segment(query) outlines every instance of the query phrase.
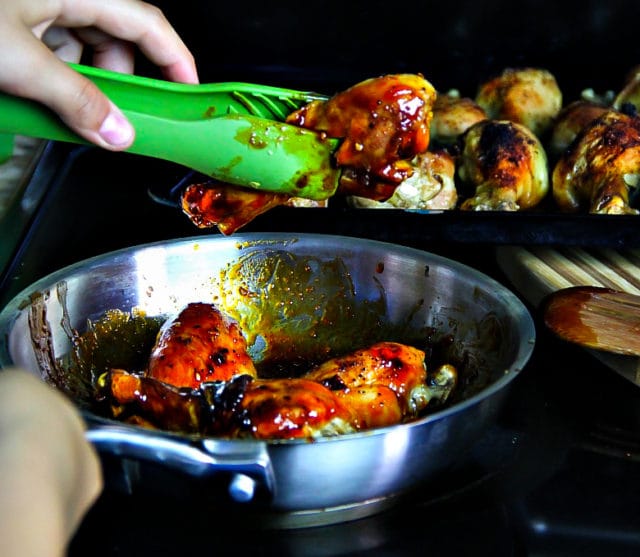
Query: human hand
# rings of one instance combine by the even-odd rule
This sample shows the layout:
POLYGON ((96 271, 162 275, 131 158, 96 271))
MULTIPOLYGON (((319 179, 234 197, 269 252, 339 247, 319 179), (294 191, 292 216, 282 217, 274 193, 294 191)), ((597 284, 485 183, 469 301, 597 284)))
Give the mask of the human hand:
POLYGON ((102 476, 95 448, 85 439, 83 422, 75 408, 62 394, 27 372, 20 370, 0 370, 0 554, 4 557, 59 557, 65 554, 68 544, 85 513, 93 503, 102 488, 102 476))
POLYGON ((78 62, 84 46, 93 47, 93 64, 99 67, 125 73, 133 73, 134 47, 138 47, 151 61, 160 67, 166 79, 187 83, 198 83, 198 78, 193 56, 159 9, 140 0, 68 0, 64 1, 30 0, 0 0, 0 50, 2 57, 0 64, 0 89, 14 95, 21 96, 43 103, 58 114, 67 125, 85 139, 109 150, 124 150, 132 144, 135 132, 120 110, 101 93, 97 86, 63 62, 78 62))

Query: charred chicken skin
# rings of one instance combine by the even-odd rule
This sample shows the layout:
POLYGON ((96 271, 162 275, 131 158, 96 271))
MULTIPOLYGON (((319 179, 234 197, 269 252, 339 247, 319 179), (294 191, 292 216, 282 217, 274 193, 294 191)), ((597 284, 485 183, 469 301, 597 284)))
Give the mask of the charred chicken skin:
POLYGON ((554 167, 552 175, 553 196, 560 209, 570 212, 574 212, 584 209, 593 214, 638 214, 637 210, 629 207, 629 189, 637 186, 640 176, 640 117, 625 114, 611 109, 595 120, 582 131, 554 167))
POLYGON ((179 387, 197 388, 202 382, 227 380, 237 374, 246 374, 255 377, 256 371, 253 362, 247 353, 246 341, 238 325, 223 315, 215 305, 203 303, 193 303, 186 306, 175 319, 168 321, 159 333, 156 343, 152 350, 146 375, 151 378, 179 387))
POLYGON ((134 373, 123 370, 112 370, 101 377, 98 383, 99 400, 108 402, 113 416, 134 424, 189 433, 212 434, 227 437, 247 437, 264 439, 309 438, 353 432, 365 429, 396 424, 419 415, 432 400, 445 401, 456 383, 455 368, 448 368, 445 376, 440 370, 433 376, 429 387, 423 351, 400 343, 383 342, 325 362, 301 377, 274 379, 256 379, 254 367, 246 364, 247 352, 237 348, 236 360, 242 364, 232 372, 222 374, 228 379, 215 379, 193 370, 191 366, 210 359, 212 353, 207 343, 201 342, 199 328, 181 326, 177 334, 178 317, 165 331, 172 330, 175 341, 172 361, 181 370, 191 370, 176 374, 171 367, 168 373, 152 375, 148 372, 134 373), (195 347, 186 341, 191 332, 200 353, 194 358, 195 347), (179 362, 180 346, 190 348, 182 351, 185 361, 179 362))
POLYGON ((490 119, 507 120, 524 125, 540 138, 551 126, 562 106, 562 93, 554 76, 547 70, 535 68, 506 68, 502 74, 481 84, 477 93, 475 100, 485 111, 490 119))
POLYGON ((459 162, 458 174, 462 182, 474 190, 473 194, 460 205, 462 210, 484 211, 489 210, 514 211, 529 209, 538 205, 547 194, 549 187, 548 165, 545 151, 537 137, 525 126, 509 121, 486 120, 474 125, 464 134, 462 150, 459 162))
POLYGON ((609 109, 604 105, 597 102, 584 99, 580 99, 569 104, 560 111, 553 125, 549 142, 549 154, 556 158, 562 155, 584 128, 606 112, 609 109))

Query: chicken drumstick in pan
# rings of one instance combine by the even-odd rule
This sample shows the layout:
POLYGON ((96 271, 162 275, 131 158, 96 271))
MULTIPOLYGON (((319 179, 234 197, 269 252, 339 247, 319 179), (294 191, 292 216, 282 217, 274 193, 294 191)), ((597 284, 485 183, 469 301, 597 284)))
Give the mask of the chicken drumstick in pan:
POLYGON ((256 371, 253 362, 247 353, 246 341, 238 325, 226 317, 214 305, 203 303, 192 303, 185 307, 175 320, 167 322, 161 330, 150 357, 147 372, 148 377, 179 387, 197 388, 203 382, 228 380, 235 375, 246 374, 255 377, 256 371))
MULTIPOLYGON (((226 348, 236 333, 235 326, 220 315, 214 322, 229 325, 228 330, 216 327, 217 342, 209 343, 200 342, 201 331, 192 323, 186 330, 183 315, 192 316, 196 310, 188 305, 177 318, 164 328, 154 349, 151 362, 158 358, 158 345, 162 345, 164 353, 170 353, 173 367, 165 366, 168 373, 138 374, 116 369, 104 374, 99 381, 99 395, 109 402, 114 416, 135 424, 190 433, 212 434, 228 437, 279 438, 307 438, 353 432, 363 429, 392 425, 416 417, 433 401, 444 402, 455 386, 457 378, 456 369, 446 364, 431 376, 427 375, 424 352, 411 346, 393 342, 379 342, 367 348, 325 362, 301 377, 277 379, 261 379, 252 374, 253 367, 244 365, 247 355, 242 342, 234 346, 236 361, 243 363, 232 377, 211 382, 205 374, 199 374, 199 385, 195 374, 186 374, 189 384, 185 389, 184 374, 174 374, 173 369, 186 369, 194 362, 210 361, 210 354, 219 353, 220 347, 226 348), (188 340, 190 334, 195 334, 196 342, 191 344, 188 340), (180 362, 181 350, 186 358, 180 362)), ((212 322, 211 314, 220 312, 213 304, 193 304, 200 312, 207 305, 206 317, 212 322)))

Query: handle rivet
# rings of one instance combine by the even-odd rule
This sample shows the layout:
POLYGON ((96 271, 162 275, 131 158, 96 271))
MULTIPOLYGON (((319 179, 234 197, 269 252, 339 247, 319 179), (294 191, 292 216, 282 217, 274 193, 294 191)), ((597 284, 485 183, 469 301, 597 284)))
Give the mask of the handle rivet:
POLYGON ((230 496, 234 501, 244 503, 252 500, 256 489, 256 481, 248 475, 242 474, 235 474, 232 478, 228 489, 230 496))

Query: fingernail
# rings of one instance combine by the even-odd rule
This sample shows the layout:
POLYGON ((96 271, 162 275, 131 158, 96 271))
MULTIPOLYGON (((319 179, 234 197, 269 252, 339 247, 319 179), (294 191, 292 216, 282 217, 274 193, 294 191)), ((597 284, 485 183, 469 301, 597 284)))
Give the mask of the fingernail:
POLYGON ((132 139, 134 132, 131 125, 122 114, 116 111, 111 111, 103 122, 98 132, 102 139, 112 146, 120 146, 128 144, 132 139))

